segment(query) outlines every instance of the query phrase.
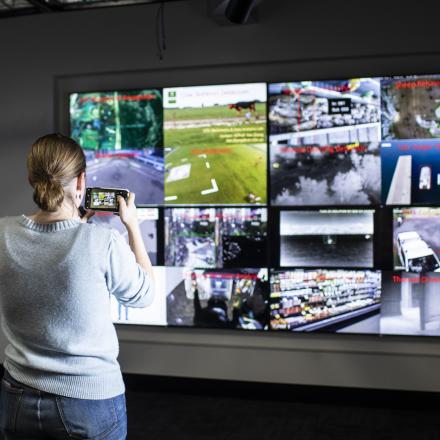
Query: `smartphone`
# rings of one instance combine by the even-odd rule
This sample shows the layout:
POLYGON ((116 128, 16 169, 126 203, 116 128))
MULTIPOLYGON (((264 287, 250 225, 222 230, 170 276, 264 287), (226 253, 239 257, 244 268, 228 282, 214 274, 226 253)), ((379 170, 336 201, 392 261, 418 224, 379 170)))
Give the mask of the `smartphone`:
POLYGON ((129 196, 129 191, 126 189, 104 188, 95 188, 86 188, 85 203, 86 209, 90 209, 96 211, 118 212, 119 210, 118 196, 122 196, 127 201, 129 196))

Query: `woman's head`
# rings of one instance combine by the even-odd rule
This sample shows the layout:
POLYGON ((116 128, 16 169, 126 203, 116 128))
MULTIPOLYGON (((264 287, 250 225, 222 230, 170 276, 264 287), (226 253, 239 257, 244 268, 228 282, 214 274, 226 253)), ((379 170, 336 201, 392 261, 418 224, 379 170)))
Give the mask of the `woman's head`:
POLYGON ((33 199, 42 211, 55 212, 62 206, 63 202, 68 200, 78 205, 82 198, 84 191, 84 174, 86 167, 86 161, 85 156, 80 146, 73 140, 60 134, 49 134, 36 140, 32 146, 27 158, 28 179, 34 190, 33 199))

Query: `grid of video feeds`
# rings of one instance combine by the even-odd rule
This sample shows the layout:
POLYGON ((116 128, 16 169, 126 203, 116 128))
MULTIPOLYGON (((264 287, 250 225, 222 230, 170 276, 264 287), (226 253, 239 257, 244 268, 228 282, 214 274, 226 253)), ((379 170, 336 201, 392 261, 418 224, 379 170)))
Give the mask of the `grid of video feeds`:
MULTIPOLYGON (((253 83, 156 88, 74 93, 70 95, 70 134, 85 150, 87 161, 87 187, 122 188, 135 192, 141 233, 156 271, 157 297, 152 307, 144 310, 128 309, 112 301, 112 316, 115 323, 126 324, 300 332, 440 336, 440 238, 440 74, 253 83)), ((100 227, 113 228, 126 235, 118 216, 100 211, 90 221, 100 227)))

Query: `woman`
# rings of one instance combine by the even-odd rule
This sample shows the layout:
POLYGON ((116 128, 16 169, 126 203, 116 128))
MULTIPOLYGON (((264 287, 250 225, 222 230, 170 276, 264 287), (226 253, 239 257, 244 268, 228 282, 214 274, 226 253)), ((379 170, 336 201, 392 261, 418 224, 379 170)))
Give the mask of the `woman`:
POLYGON ((5 374, 1 384, 0 407, 0 429, 6 440, 19 439, 61 439, 72 438, 118 440, 126 438, 126 412, 123 380, 117 359, 118 351, 117 337, 110 315, 110 294, 114 295, 122 305, 133 307, 146 307, 153 301, 153 275, 151 263, 144 246, 136 216, 133 192, 127 202, 119 197, 119 215, 128 232, 129 247, 119 233, 85 223, 93 213, 89 212, 81 219, 78 212, 85 190, 85 173, 86 163, 83 151, 73 140, 56 133, 39 138, 33 145, 27 159, 28 177, 34 192, 34 200, 40 210, 33 215, 0 219, 0 306, 2 326, 9 343, 5 351, 5 374))

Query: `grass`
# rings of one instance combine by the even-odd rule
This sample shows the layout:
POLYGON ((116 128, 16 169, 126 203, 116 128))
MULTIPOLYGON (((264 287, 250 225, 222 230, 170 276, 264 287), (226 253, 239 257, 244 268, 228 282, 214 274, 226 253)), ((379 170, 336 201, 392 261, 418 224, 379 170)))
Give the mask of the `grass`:
POLYGON ((169 183, 165 182, 165 197, 178 196, 178 199, 166 204, 239 204, 248 203, 247 196, 250 192, 262 198, 258 203, 266 203, 266 190, 267 186, 266 177, 267 158, 265 144, 232 145, 228 146, 223 143, 210 145, 206 159, 197 156, 204 153, 203 148, 199 147, 182 146, 174 148, 165 158, 166 168, 170 168, 188 163, 192 164, 189 178, 169 183), (202 196, 201 191, 212 187, 211 179, 215 179, 219 188, 218 192, 202 196), (206 166, 207 161, 211 164, 209 170, 206 166))
POLYGON ((262 143, 266 143, 266 124, 254 124, 242 125, 233 127, 221 126, 198 128, 174 129, 165 130, 164 145, 169 147, 194 145, 199 146, 204 146, 222 143, 223 146, 231 144, 228 140, 238 139, 242 140, 244 144, 262 143))
MULTIPOLYGON (((244 116, 246 112, 246 108, 242 110, 241 114, 234 109, 229 109, 228 106, 213 106, 211 107, 190 108, 176 109, 164 109, 164 121, 187 120, 216 119, 222 119, 239 118, 244 116)), ((266 103, 256 103, 256 111, 260 119, 266 118, 266 103)))

